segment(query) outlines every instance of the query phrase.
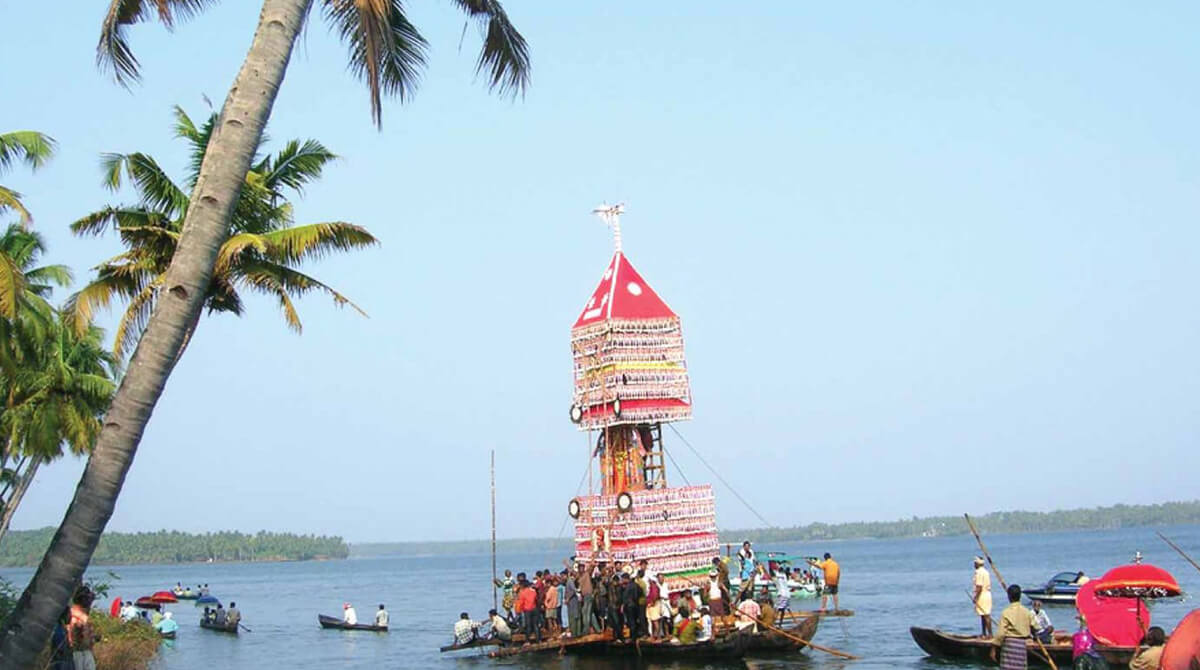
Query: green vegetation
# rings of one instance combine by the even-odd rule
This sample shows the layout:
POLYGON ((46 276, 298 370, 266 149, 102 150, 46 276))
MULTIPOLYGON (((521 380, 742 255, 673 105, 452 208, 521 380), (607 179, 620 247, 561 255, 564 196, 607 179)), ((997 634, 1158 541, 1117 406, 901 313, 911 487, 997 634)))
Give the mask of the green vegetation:
MULTIPOLYGON (((1107 529, 1146 526, 1192 524, 1200 523, 1200 500, 1147 505, 1128 505, 1047 512, 996 512, 973 518, 982 533, 991 534, 1107 529)), ((730 530, 720 533, 721 543, 738 543, 746 539, 762 543, 961 535, 969 533, 963 516, 941 516, 882 522, 856 522, 836 524, 815 523, 787 528, 730 530)), ((357 543, 350 546, 350 557, 471 554, 490 552, 490 542, 484 539, 452 542, 357 543)), ((570 538, 501 539, 497 544, 498 551, 505 553, 571 553, 573 549, 570 538)))
MULTIPOLYGON (((236 532, 193 534, 164 530, 151 533, 105 533, 93 557, 94 564, 171 563, 213 561, 259 561, 344 559, 349 555, 348 547, 341 537, 302 535, 261 531, 253 535, 236 532)), ((49 527, 36 530, 10 532, 0 547, 0 566, 21 566, 36 565, 49 545, 55 529, 49 527)))

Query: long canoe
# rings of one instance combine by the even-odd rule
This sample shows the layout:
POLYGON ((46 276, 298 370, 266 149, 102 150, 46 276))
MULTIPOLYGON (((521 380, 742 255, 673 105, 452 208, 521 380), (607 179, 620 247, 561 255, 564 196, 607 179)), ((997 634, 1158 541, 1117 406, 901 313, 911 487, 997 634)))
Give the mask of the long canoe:
POLYGON ((230 626, 227 624, 220 624, 202 619, 200 621, 200 626, 203 628, 215 631, 238 635, 239 631, 239 628, 237 624, 230 626))
MULTIPOLYGON (((937 658, 970 660, 990 665, 998 664, 992 657, 994 646, 989 639, 976 636, 951 633, 929 628, 911 627, 910 632, 917 645, 929 655, 937 658)), ((1068 667, 1072 666, 1072 644, 1069 637, 1056 637, 1053 643, 1043 645, 1058 667, 1068 667)), ((1109 664, 1115 667, 1126 667, 1133 656, 1134 649, 1130 647, 1097 646, 1097 650, 1109 664)), ((1030 639, 1027 643, 1027 661, 1029 665, 1048 665, 1037 644, 1030 639)))
POLYGON ((379 626, 367 624, 347 624, 340 618, 318 614, 318 619, 320 626, 327 629, 356 630, 379 632, 388 632, 388 626, 379 626))

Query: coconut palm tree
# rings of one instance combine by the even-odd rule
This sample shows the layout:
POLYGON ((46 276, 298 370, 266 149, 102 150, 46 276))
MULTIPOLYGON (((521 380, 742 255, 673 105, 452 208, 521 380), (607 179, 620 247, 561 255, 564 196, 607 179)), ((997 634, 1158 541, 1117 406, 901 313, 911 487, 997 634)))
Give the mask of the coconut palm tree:
MULTIPOLYGON (((241 315, 244 303, 238 290, 249 290, 276 298, 288 326, 298 333, 303 328, 292 299, 312 290, 326 293, 338 305, 348 305, 364 313, 340 292, 294 267, 334 251, 348 251, 376 244, 376 239, 363 228, 342 221, 295 226, 288 192, 299 194, 305 185, 319 178, 325 166, 337 157, 316 140, 292 140, 274 155, 257 157, 245 179, 226 239, 222 242, 203 306, 209 313, 226 312, 241 315)), ((94 310, 124 299, 126 306, 116 328, 113 353, 122 358, 131 350, 158 301, 169 264, 175 252, 197 173, 212 136, 216 114, 198 127, 182 109, 175 108, 175 134, 190 144, 192 167, 183 186, 175 183, 151 156, 141 153, 104 155, 104 184, 115 191, 127 178, 139 195, 138 204, 107 206, 72 223, 71 228, 78 236, 116 231, 127 250, 97 266, 97 276, 69 300, 66 307, 73 321, 83 327, 91 322, 94 310)))
MULTIPOLYGON (((48 136, 35 131, 15 131, 0 134, 0 176, 16 162, 23 162, 33 169, 39 168, 54 155, 55 141, 48 136)), ((0 213, 9 210, 15 211, 19 216, 22 224, 27 225, 32 221, 32 217, 21 201, 21 194, 0 184, 0 213)))
MULTIPOLYGON (((246 58, 226 98, 196 180, 174 257, 162 280, 159 300, 130 359, 128 370, 103 421, 102 429, 71 503, 39 567, 0 634, 0 670, 29 668, 49 638, 53 625, 79 582, 111 515, 144 430, 189 333, 206 302, 210 282, 245 182, 287 67, 295 41, 316 3, 348 49, 349 68, 367 83, 374 122, 380 125, 382 92, 404 99, 412 94, 424 62, 426 42, 407 18, 400 0, 263 0, 259 21, 246 58)), ((450 0, 483 27, 483 44, 476 67, 491 89, 507 95, 523 92, 529 80, 528 47, 497 0, 450 0)), ((216 0, 113 0, 101 28, 98 55, 101 66, 111 67, 120 82, 136 79, 138 63, 124 35, 129 25, 156 18, 166 26, 214 4, 216 0)))
POLYGON ((12 224, 0 238, 0 263, 16 269, 15 312, 0 315, 0 404, 0 538, 7 529, 11 517, 41 464, 62 456, 64 443, 76 455, 90 450, 100 429, 99 418, 107 407, 114 389, 111 379, 115 371, 115 358, 101 348, 102 331, 87 323, 77 338, 74 331, 63 327, 61 315, 53 310, 47 300, 54 286, 67 286, 71 279, 69 270, 61 265, 37 266, 45 247, 41 235, 12 224))

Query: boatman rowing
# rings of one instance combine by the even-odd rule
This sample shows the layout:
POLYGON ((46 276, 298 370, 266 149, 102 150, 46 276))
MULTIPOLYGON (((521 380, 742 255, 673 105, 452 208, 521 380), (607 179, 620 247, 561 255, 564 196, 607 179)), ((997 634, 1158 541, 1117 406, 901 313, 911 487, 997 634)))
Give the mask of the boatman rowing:
POLYGON ((991 584, 990 575, 984 566, 984 561, 983 557, 975 556, 974 561, 974 569, 972 598, 976 615, 980 616, 981 637, 988 638, 993 636, 991 615, 992 607, 991 584))

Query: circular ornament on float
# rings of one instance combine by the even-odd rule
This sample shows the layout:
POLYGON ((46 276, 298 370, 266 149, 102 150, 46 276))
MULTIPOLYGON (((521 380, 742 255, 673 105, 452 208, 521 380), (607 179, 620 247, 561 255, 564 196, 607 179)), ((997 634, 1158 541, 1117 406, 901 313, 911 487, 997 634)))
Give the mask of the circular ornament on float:
POLYGON ((633 506, 633 500, 631 494, 627 492, 621 492, 617 497, 616 501, 618 513, 627 513, 631 511, 633 506))
POLYGON ((578 405, 572 405, 570 409, 570 419, 573 423, 578 424, 582 421, 583 415, 583 408, 578 405))
POLYGON ((618 398, 613 401, 612 408, 613 406, 613 412, 615 417, 620 418, 622 413, 622 405, 621 400, 618 398))
POLYGON ((581 511, 581 506, 578 499, 571 499, 568 504, 568 514, 574 519, 578 519, 580 515, 581 511))

